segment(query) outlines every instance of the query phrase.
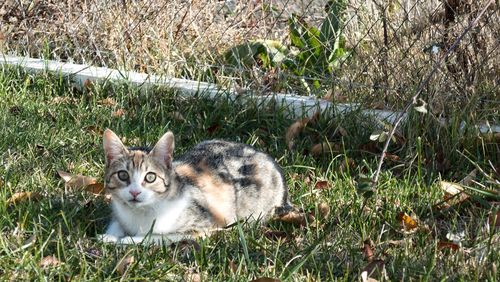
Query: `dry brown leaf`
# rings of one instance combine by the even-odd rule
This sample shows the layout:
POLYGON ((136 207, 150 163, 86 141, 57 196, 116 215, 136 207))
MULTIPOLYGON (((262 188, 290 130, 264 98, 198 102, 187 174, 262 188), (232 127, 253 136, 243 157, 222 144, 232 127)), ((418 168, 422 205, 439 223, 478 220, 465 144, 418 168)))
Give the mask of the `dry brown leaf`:
POLYGON ((370 141, 366 143, 359 146, 359 149, 363 151, 365 151, 371 153, 377 154, 381 151, 380 150, 377 146, 377 142, 373 141, 370 141))
POLYGON ((341 150, 341 144, 336 143, 332 142, 324 142, 322 143, 313 145, 311 149, 311 154, 314 156, 319 156, 323 154, 329 154, 333 152, 340 152, 341 150))
POLYGON ((321 218, 326 219, 330 214, 330 206, 325 202, 321 202, 318 206, 318 211, 321 218))
POLYGON ((97 182, 96 178, 80 175, 75 175, 62 171, 57 171, 58 173, 65 182, 66 187, 77 190, 80 189, 88 187, 89 185, 96 184, 97 182))
POLYGON ((99 195, 103 194, 105 189, 104 188, 104 184, 102 183, 93 183, 95 184, 91 184, 85 187, 85 190, 95 195, 99 195))
POLYGON ((105 106, 114 106, 118 103, 112 98, 108 97, 109 98, 102 99, 96 102, 100 105, 105 106))
POLYGON ((446 241, 439 241, 438 244, 438 248, 439 250, 448 249, 455 251, 457 251, 459 249, 459 245, 455 244, 457 243, 446 241))
POLYGON ((24 201, 29 200, 37 200, 39 199, 41 195, 39 193, 35 192, 15 192, 7 201, 7 203, 8 205, 17 204, 24 201))
POLYGON ((398 219, 401 223, 403 227, 406 231, 410 231, 418 227, 418 224, 416 220, 415 220, 410 216, 403 212, 400 212, 398 215, 398 219))
POLYGON ((385 156, 385 158, 390 161, 394 162, 398 162, 400 159, 400 157, 394 154, 388 153, 386 151, 385 156))
POLYGON ((127 255, 119 261, 118 265, 116 267, 116 271, 121 275, 123 275, 130 266, 131 265, 135 262, 135 260, 134 256, 130 255, 127 255))
POLYGON ((286 240, 288 236, 288 235, 286 232, 277 230, 267 230, 264 232, 264 236, 269 239, 272 240, 276 241, 281 240, 286 240))
POLYGON ((312 215, 302 212, 295 211, 291 211, 287 213, 280 216, 279 216, 278 220, 282 221, 283 222, 290 223, 296 225, 304 226, 308 223, 312 223, 314 221, 314 217, 312 215))
POLYGON ((369 262, 372 262, 374 258, 373 248, 374 244, 372 240, 369 238, 370 239, 366 239, 363 244, 363 255, 365 259, 369 262))
POLYGON ((296 121, 288 128, 285 136, 285 140, 289 150, 293 149, 295 145, 294 139, 298 136, 307 125, 310 121, 310 118, 307 117, 296 121))
POLYGON ((251 282, 281 282, 281 280, 273 278, 265 277, 260 277, 262 278, 258 278, 250 281, 251 282))
POLYGON ((328 188, 329 184, 328 181, 317 181, 314 187, 316 189, 323 189, 328 188))
POLYGON ((125 115, 126 113, 127 112, 123 109, 117 109, 116 111, 112 112, 112 117, 121 117, 125 115))
POLYGON ((372 102, 371 108, 373 109, 384 110, 386 107, 384 101, 377 101, 373 103, 372 102))
POLYGON ((219 130, 221 126, 218 124, 215 124, 211 125, 208 129, 207 127, 207 132, 212 135, 213 134, 218 130, 219 130))
POLYGON ((50 267, 54 267, 60 265, 60 261, 54 256, 47 256, 43 258, 42 258, 39 264, 42 268, 50 267))
POLYGON ((60 176, 65 182, 65 186, 70 189, 75 190, 81 190, 83 189, 87 191, 96 195, 101 195, 104 191, 104 183, 97 182, 97 178, 80 175, 76 175, 72 174, 62 171, 57 171, 60 176))
POLYGON ((441 189, 445 192, 444 199, 448 205, 454 205, 459 204, 467 200, 470 196, 465 193, 464 192, 464 188, 460 185, 455 183, 443 181, 440 181, 440 185, 441 189))
POLYGON ((347 160, 342 161, 339 168, 339 171, 343 173, 348 171, 347 170, 347 169, 351 170, 355 169, 356 165, 355 161, 353 159, 347 158, 347 160))

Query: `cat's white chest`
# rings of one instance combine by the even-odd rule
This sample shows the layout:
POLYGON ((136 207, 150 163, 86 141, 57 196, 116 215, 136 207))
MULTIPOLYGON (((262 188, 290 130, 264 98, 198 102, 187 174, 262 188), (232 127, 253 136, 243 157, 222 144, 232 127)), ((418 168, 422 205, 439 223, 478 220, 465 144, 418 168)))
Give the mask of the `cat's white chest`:
POLYGON ((119 220, 120 223, 127 233, 129 235, 135 236, 148 234, 151 230, 153 234, 159 234, 174 233, 179 229, 181 220, 179 220, 182 215, 190 203, 188 197, 181 197, 180 199, 159 202, 147 208, 147 210, 135 209, 125 206, 119 205, 115 206, 115 215, 119 220))

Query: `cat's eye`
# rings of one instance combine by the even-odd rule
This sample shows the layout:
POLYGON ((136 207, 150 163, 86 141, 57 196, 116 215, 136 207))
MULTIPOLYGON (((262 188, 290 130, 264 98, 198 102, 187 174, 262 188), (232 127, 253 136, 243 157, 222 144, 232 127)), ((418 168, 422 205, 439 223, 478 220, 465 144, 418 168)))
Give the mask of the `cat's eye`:
POLYGON ((149 183, 151 183, 155 181, 156 179, 156 174, 152 172, 148 172, 145 177, 145 181, 149 183))
POLYGON ((129 175, 127 171, 121 170, 122 171, 118 171, 117 176, 118 174, 118 178, 122 181, 126 181, 129 180, 129 175))

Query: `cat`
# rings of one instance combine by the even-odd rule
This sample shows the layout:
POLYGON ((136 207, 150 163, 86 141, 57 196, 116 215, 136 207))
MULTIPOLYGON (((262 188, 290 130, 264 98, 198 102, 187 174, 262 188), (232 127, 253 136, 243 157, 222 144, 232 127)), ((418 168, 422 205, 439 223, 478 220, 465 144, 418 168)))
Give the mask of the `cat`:
POLYGON ((112 220, 101 239, 106 242, 125 244, 141 243, 149 240, 154 243, 178 241, 208 235, 241 219, 264 222, 292 208, 283 171, 272 157, 245 144, 218 140, 209 140, 200 143, 180 157, 173 159, 174 143, 174 135, 170 130, 162 136, 153 148, 126 148, 116 134, 107 128, 103 135, 103 144, 105 155, 105 187, 107 192, 111 194, 112 220))

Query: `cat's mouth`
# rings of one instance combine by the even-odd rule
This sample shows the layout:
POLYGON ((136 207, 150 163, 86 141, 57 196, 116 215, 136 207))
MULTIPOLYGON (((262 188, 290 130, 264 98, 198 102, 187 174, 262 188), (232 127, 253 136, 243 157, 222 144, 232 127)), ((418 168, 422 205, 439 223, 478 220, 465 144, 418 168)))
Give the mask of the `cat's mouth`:
POLYGON ((128 202, 132 204, 136 204, 141 203, 141 201, 135 198, 128 201, 128 202))

